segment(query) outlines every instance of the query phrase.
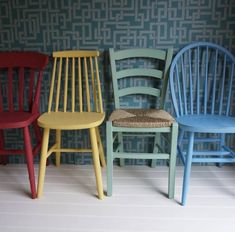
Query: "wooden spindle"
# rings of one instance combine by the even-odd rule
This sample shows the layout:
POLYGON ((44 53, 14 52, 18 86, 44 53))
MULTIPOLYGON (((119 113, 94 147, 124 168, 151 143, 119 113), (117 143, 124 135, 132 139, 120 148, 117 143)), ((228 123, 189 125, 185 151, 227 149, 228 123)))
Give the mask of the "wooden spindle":
POLYGON ((200 71, 199 71, 200 69, 199 64, 200 58, 200 54, 199 45, 197 48, 197 60, 196 67, 197 83, 197 89, 196 93, 197 99, 197 114, 201 113, 200 112, 200 71))
POLYGON ((219 115, 223 114, 222 113, 223 105, 224 91, 225 79, 225 75, 226 69, 227 57, 225 53, 224 58, 223 71, 222 75, 221 86, 221 93, 220 97, 219 110, 219 115))
POLYGON ((68 111, 67 110, 67 103, 68 87, 68 57, 66 57, 66 61, 65 72, 64 87, 64 112, 68 111))
POLYGON ((30 71, 29 79, 30 77, 29 82, 29 94, 28 101, 29 109, 32 110, 33 98, 34 81, 35 72, 34 68, 33 70, 32 68, 30 71))
POLYGON ((92 87, 94 99, 95 111, 98 112, 98 104, 97 97, 96 86, 94 76, 94 71, 92 57, 89 58, 90 62, 91 76, 92 83, 92 87))
POLYGON ((72 106, 72 112, 76 111, 75 110, 75 59, 73 56, 72 61, 72 100, 71 98, 72 106))
POLYGON ((226 116, 230 115, 229 114, 229 112, 231 108, 230 102, 231 100, 232 90, 233 86, 232 82, 233 84, 234 72, 234 64, 233 62, 230 75, 229 86, 229 91, 227 99, 227 102, 226 106, 227 104, 226 112, 226 116))
POLYGON ((98 63, 98 59, 99 58, 95 57, 95 63, 96 77, 98 89, 98 93, 99 105, 100 109, 99 109, 102 114, 103 112, 103 105, 101 91, 101 87, 99 73, 98 63))
POLYGON ((57 86, 56 97, 56 101, 55 112, 58 112, 59 105, 60 93, 61 80, 62 64, 62 60, 63 58, 61 57, 59 62, 59 66, 58 81, 57 86))
POLYGON ((208 45, 206 48, 206 53, 205 68, 205 75, 204 90, 204 114, 207 114, 207 103, 208 87, 208 45))
POLYGON ((19 90, 18 99, 19 107, 19 111, 23 111, 24 103, 23 104, 24 94, 24 69, 22 66, 19 70, 19 90))
POLYGON ((88 72, 87 61, 85 57, 84 59, 85 79, 86 93, 87 107, 87 111, 89 112, 91 111, 90 98, 89 82, 88 77, 88 72))
POLYGON ((57 57, 55 57, 54 60, 54 64, 53 68, 52 77, 50 91, 49 99, 48 108, 48 112, 51 112, 52 105, 53 95, 54 88, 55 78, 56 71, 57 61, 57 57))
POLYGON ((10 112, 13 112, 14 111, 13 102, 13 70, 14 69, 10 68, 8 70, 8 107, 10 112))
POLYGON ((182 83, 183 87, 182 85, 183 96, 184 114, 186 115, 188 114, 187 109, 187 104, 186 89, 186 74, 185 74, 186 72, 185 67, 186 69, 186 65, 184 65, 184 61, 183 57, 184 58, 182 54, 181 59, 181 63, 182 79, 182 83))
POLYGON ((216 49, 215 58, 214 66, 213 75, 214 76, 213 81, 212 96, 212 102, 211 113, 214 114, 215 110, 215 104, 216 88, 216 81, 217 71, 218 55, 218 49, 216 49))
POLYGON ((183 114, 183 108, 182 104, 181 89, 180 85, 179 74, 178 65, 176 65, 176 75, 175 75, 177 80, 176 84, 177 83, 178 92, 179 104, 180 108, 179 111, 179 115, 178 116, 183 114))
POLYGON ((82 84, 82 80, 81 67, 81 59, 79 56, 78 61, 78 80, 79 96, 79 100, 80 112, 83 112, 83 92, 82 88, 83 88, 82 84))

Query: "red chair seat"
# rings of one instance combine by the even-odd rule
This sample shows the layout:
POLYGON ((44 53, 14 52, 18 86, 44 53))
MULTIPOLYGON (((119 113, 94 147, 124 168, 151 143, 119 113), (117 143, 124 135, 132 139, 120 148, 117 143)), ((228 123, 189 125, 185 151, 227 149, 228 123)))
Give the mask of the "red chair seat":
POLYGON ((20 128, 30 125, 39 115, 38 113, 23 112, 0 112, 0 127, 1 129, 20 128))

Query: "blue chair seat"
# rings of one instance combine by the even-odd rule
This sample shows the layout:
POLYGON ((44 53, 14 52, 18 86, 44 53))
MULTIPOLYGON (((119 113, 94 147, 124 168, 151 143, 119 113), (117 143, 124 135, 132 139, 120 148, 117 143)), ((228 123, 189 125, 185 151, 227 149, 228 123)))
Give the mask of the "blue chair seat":
POLYGON ((234 133, 235 131, 235 117, 222 116, 218 115, 204 115, 200 114, 198 115, 186 115, 176 118, 176 120, 184 131, 196 132, 217 133, 234 133))

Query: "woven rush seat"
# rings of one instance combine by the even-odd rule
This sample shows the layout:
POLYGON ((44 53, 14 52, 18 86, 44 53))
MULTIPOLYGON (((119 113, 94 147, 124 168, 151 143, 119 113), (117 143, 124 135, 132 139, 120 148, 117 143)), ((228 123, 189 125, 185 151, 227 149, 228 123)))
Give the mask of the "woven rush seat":
POLYGON ((154 127, 156 128, 163 127, 167 127, 171 126, 174 121, 174 118, 167 112, 163 110, 151 109, 118 109, 114 111, 113 111, 111 115, 110 116, 109 121, 112 121, 113 125, 114 126, 121 127, 146 128, 150 128, 154 127))

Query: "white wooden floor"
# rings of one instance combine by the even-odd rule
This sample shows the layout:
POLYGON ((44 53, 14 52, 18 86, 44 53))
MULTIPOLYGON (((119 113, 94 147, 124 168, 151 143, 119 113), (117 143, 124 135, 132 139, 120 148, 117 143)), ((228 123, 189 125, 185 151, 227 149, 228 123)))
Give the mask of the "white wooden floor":
MULTIPOLYGON (((175 200, 170 200, 166 197, 167 187, 167 167, 158 167, 154 169, 142 166, 128 166, 124 168, 115 167, 114 176, 114 193, 112 197, 107 197, 103 200, 97 200, 96 195, 96 189, 92 166, 84 166, 62 165, 59 169, 52 165, 47 167, 44 195, 41 199, 32 200, 29 196, 29 187, 26 166, 9 164, 0 168, 0 232, 68 232, 77 231, 86 232, 90 231, 103 232, 148 232, 152 231, 163 232, 173 231, 208 232, 235 232, 235 166, 218 168, 214 167, 193 167, 191 178, 191 183, 187 206, 183 207, 179 204, 181 195, 182 177, 183 171, 182 167, 177 167, 176 190, 175 200)), ((106 190, 106 181, 105 170, 103 170, 104 186, 106 190)), ((38 169, 36 165, 36 174, 38 169)))

